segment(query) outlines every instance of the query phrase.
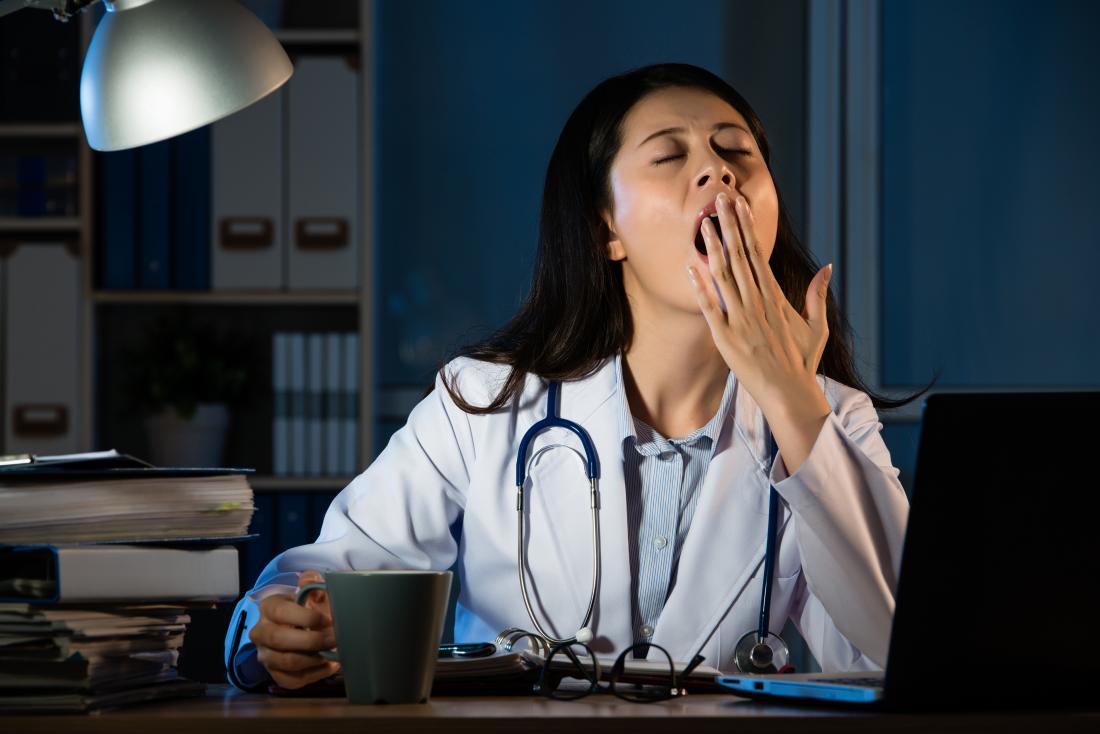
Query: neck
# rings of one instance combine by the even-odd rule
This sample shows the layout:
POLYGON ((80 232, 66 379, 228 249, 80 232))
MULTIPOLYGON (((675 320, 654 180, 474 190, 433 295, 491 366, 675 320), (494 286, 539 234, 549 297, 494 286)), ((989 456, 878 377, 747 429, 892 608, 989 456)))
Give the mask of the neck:
POLYGON ((705 425, 718 410, 730 370, 714 343, 707 323, 699 314, 683 314, 673 318, 641 320, 635 311, 634 340, 623 357, 623 378, 631 413, 664 436, 671 438, 685 436, 705 425))

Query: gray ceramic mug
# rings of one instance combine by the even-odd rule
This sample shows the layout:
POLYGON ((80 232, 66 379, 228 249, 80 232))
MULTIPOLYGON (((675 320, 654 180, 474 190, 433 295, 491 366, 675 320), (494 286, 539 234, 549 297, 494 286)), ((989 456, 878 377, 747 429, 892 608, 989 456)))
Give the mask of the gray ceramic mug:
POLYGON ((361 571, 337 571, 326 574, 325 582, 307 584, 298 590, 295 601, 303 606, 309 592, 318 588, 328 592, 339 653, 334 650, 320 651, 322 657, 340 662, 349 702, 359 704, 390 703, 418 703, 427 701, 431 688, 450 592, 452 572, 446 571, 389 570, 365 570, 361 571))

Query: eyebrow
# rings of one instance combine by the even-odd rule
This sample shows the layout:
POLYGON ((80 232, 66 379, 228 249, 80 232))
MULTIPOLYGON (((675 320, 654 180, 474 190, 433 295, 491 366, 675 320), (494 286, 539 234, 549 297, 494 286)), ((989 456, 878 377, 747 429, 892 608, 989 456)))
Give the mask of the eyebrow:
MULTIPOLYGON (((673 127, 656 131, 645 138, 637 147, 640 147, 651 140, 659 136, 685 132, 684 127, 673 127)), ((729 128, 736 128, 742 130, 743 132, 751 134, 747 129, 739 124, 732 122, 721 122, 714 125, 711 132, 715 132, 729 128)))

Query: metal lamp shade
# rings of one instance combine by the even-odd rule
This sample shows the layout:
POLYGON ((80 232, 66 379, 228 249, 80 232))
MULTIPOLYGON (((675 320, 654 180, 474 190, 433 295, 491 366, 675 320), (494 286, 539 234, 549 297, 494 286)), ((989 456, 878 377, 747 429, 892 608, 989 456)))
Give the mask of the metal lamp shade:
POLYGON ((95 31, 84 60, 80 89, 82 117, 89 145, 96 150, 109 151, 137 147, 179 135, 239 111, 280 87, 292 75, 293 67, 281 44, 257 17, 234 0, 117 0, 105 3, 108 10, 95 31))

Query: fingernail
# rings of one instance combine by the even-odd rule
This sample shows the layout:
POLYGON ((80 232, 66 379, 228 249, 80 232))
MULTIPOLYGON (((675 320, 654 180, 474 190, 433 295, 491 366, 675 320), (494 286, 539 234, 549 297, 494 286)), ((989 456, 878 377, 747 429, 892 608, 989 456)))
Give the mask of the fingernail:
POLYGON ((717 200, 719 205, 725 207, 730 207, 730 200, 727 194, 723 192, 717 196, 717 200))
POLYGON ((833 271, 833 264, 829 263, 826 267, 825 283, 828 283, 831 279, 833 271))
POLYGON ((747 203, 743 196, 738 196, 736 201, 736 205, 739 209, 743 210, 747 209, 747 203))
POLYGON ((690 279, 692 281, 693 285, 697 285, 697 281, 695 271, 693 266, 689 265, 686 268, 686 269, 690 279))
POLYGON ((328 648, 335 647, 336 643, 336 639, 333 635, 329 635, 324 638, 323 642, 324 646, 328 648))

